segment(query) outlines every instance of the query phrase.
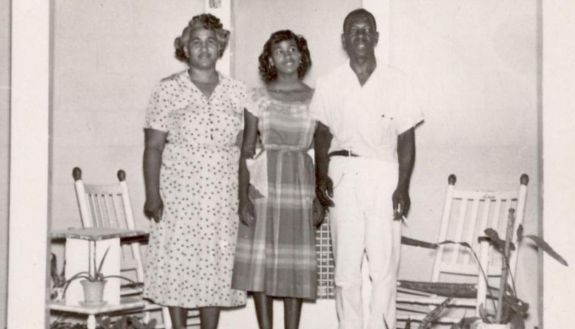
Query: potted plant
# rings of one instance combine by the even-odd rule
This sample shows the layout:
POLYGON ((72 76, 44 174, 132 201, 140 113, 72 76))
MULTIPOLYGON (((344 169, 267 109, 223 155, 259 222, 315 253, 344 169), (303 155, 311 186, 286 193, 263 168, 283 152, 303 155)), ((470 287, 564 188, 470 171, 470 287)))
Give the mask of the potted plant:
MULTIPOLYGON (((480 309, 480 317, 463 317, 460 322, 453 325, 450 329, 525 329, 525 319, 528 314, 529 304, 518 298, 513 275, 510 271, 509 261, 511 253, 519 248, 511 242, 514 232, 515 210, 510 207, 508 218, 506 237, 502 239, 494 229, 488 228, 484 231, 485 236, 479 237, 479 241, 487 241, 494 249, 502 255, 502 268, 498 292, 489 285, 485 269, 481 265, 476 253, 467 242, 445 241, 435 244, 435 248, 441 244, 457 244, 469 248, 479 266, 481 275, 486 284, 488 291, 488 297, 493 303, 493 310, 489 311, 481 304, 480 309)), ((531 241, 534 247, 543 251, 563 265, 568 266, 567 262, 545 241, 541 237, 534 235, 523 235, 523 225, 519 225, 515 233, 517 237, 517 245, 527 240, 531 241)), ((420 324, 419 329, 427 329, 439 318, 448 303, 444 302, 428 314, 425 321, 420 324)))
MULTIPOLYGON (((511 242, 514 232, 516 236, 517 245, 529 240, 535 248, 543 251, 564 266, 569 266, 563 257, 556 252, 545 240, 538 236, 534 235, 524 235, 522 225, 519 225, 517 231, 513 232, 513 226, 515 219, 515 212, 512 207, 509 211, 509 220, 505 239, 501 239, 496 231, 492 229, 485 229, 486 236, 481 238, 487 240, 494 249, 502 255, 502 272, 499 284, 499 293, 496 295, 498 302, 494 313, 489 313, 482 306, 481 311, 481 322, 478 327, 480 329, 501 329, 506 328, 517 329, 521 329, 525 328, 525 319, 528 314, 529 304, 520 299, 517 295, 513 273, 510 272, 509 261, 511 253, 519 248, 511 242)), ((458 326, 453 326, 452 329, 461 329, 466 327, 458 326)))
POLYGON ((84 295, 84 301, 80 303, 86 306, 101 306, 107 303, 103 299, 103 293, 108 278, 116 278, 126 280, 133 284, 137 284, 134 281, 126 277, 119 275, 105 275, 101 270, 109 250, 108 246, 102 257, 98 264, 96 264, 95 249, 93 247, 94 253, 92 257, 93 263, 88 271, 82 271, 75 274, 69 279, 66 281, 62 295, 65 297, 66 291, 70 284, 77 279, 83 279, 80 283, 82 284, 84 295))

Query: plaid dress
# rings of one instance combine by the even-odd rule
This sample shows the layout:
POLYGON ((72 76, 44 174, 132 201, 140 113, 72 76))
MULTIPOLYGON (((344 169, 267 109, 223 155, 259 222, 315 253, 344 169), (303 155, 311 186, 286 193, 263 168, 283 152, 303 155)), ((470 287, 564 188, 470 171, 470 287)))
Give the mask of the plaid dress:
POLYGON ((259 119, 258 126, 263 147, 267 154, 268 188, 267 196, 253 200, 256 210, 256 223, 249 226, 240 223, 232 282, 232 288, 263 293, 271 296, 316 299, 317 273, 315 243, 315 231, 312 221, 312 206, 315 188, 313 163, 308 151, 311 145, 316 122, 311 118, 308 110, 309 100, 305 101, 287 103, 273 99, 263 90, 259 90, 254 93, 254 100, 247 109, 259 119))

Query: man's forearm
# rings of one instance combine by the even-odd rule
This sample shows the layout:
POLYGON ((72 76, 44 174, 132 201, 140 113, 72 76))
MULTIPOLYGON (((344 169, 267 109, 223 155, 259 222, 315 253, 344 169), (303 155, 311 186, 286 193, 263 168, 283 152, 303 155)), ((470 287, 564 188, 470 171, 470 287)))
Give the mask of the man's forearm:
POLYGON ((327 177, 328 175, 329 160, 328 153, 331 144, 332 136, 330 132, 328 127, 324 125, 318 121, 314 136, 314 148, 316 175, 316 179, 322 179, 327 177))
POLYGON ((399 167, 397 189, 403 191, 408 191, 415 160, 415 139, 414 128, 412 128, 398 136, 398 147, 397 147, 399 167))

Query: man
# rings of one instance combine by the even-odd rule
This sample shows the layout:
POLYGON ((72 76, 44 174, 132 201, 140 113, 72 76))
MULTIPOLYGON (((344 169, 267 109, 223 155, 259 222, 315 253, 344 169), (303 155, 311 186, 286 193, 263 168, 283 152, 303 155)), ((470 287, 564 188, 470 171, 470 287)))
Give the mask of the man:
POLYGON ((361 288, 362 284, 361 265, 365 251, 369 262, 369 272, 372 283, 369 319, 365 321, 369 329, 395 328, 396 284, 399 261, 401 220, 405 219, 410 207, 409 184, 415 157, 415 128, 423 119, 418 109, 408 80, 397 70, 377 63, 374 52, 379 37, 374 16, 364 9, 357 9, 348 14, 343 23, 342 43, 350 62, 318 80, 310 109, 312 115, 318 122, 315 138, 317 196, 324 206, 333 206, 330 212, 336 269, 335 277, 337 310, 341 329, 363 328, 361 288))

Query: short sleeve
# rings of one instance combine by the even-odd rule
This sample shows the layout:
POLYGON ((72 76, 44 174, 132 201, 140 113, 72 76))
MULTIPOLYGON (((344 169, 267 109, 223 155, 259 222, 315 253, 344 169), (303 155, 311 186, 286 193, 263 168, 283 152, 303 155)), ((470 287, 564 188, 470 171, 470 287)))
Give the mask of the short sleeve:
POLYGON ((251 89, 249 95, 246 100, 245 107, 246 110, 256 117, 260 118, 262 111, 263 102, 265 99, 264 95, 265 91, 261 88, 251 89))
POLYGON ((404 77, 401 82, 401 89, 399 95, 399 105, 397 109, 397 133, 400 134, 416 126, 424 120, 424 117, 418 104, 416 95, 413 90, 412 84, 408 78, 404 77))
POLYGON ((144 128, 149 128, 165 132, 169 132, 169 114, 175 107, 175 94, 176 92, 173 84, 168 81, 161 81, 155 88, 149 101, 146 113, 144 128))
POLYGON ((251 92, 247 85, 242 82, 237 80, 231 79, 233 82, 230 87, 231 90, 228 90, 228 96, 232 99, 233 105, 233 111, 238 114, 242 114, 251 96, 251 92))
POLYGON ((329 127, 328 113, 326 104, 325 93, 325 87, 319 80, 316 84, 316 88, 312 99, 310 103, 309 108, 310 114, 313 119, 320 122, 326 126, 329 127))

